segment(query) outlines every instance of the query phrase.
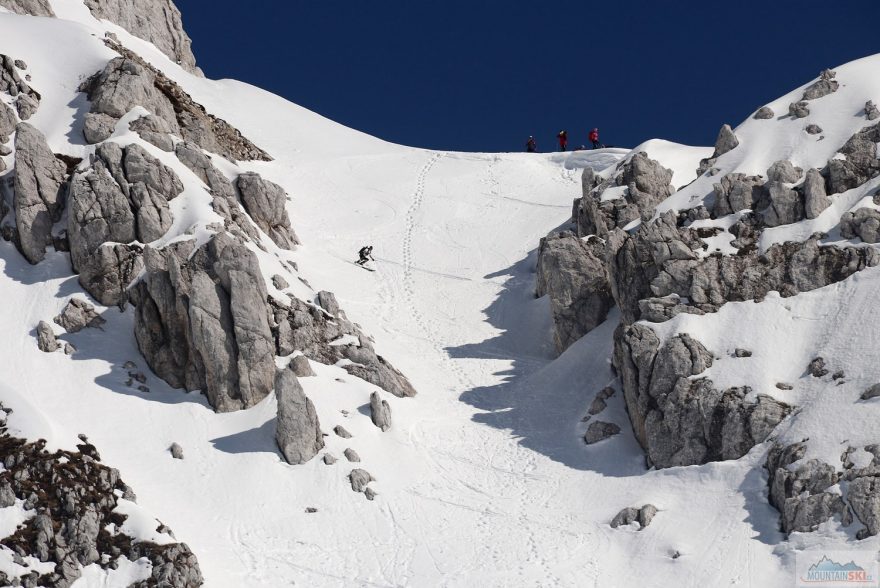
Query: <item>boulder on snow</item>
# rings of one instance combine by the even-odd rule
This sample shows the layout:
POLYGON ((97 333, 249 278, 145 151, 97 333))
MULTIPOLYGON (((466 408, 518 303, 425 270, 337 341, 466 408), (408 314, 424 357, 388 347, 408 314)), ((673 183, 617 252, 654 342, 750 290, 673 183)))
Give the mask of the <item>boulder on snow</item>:
POLYGON ((767 172, 767 177, 769 182, 796 183, 802 177, 803 173, 802 168, 796 167, 788 160, 778 160, 771 165, 767 172))
POLYGON ((807 368, 807 373, 812 376, 817 378, 822 377, 828 374, 829 370, 825 366, 825 359, 821 357, 817 357, 811 360, 807 368))
POLYGON ((275 389, 278 407, 275 439, 287 462, 291 464, 302 464, 313 458, 324 446, 319 420, 313 403, 305 394, 293 370, 289 367, 278 372, 275 381, 275 389))
POLYGON ((286 290, 289 286, 288 282, 281 276, 276 274, 272 276, 271 280, 274 287, 279 290, 286 290))
POLYGON ((323 456, 323 461, 325 465, 332 465, 336 463, 337 459, 333 454, 329 453, 325 453, 323 456))
POLYGON ((811 169, 807 171, 803 186, 805 213, 806 218, 811 219, 818 217, 832 203, 826 192, 825 180, 820 171, 816 169, 811 169))
POLYGON ((610 524, 611 528, 616 528, 638 522, 641 530, 647 527, 652 521, 658 510, 653 504, 646 504, 640 508, 628 507, 621 510, 612 520, 610 524))
POLYGON ((760 120, 772 119, 775 115, 774 111, 768 106, 763 106, 755 112, 753 118, 760 120))
POLYGON ((836 91, 839 87, 839 82, 835 81, 836 74, 833 70, 827 69, 821 72, 819 80, 808 86, 804 91, 802 100, 813 100, 823 97, 836 91))
POLYGON ((26 94, 20 94, 16 100, 15 104, 17 113, 22 121, 29 120, 36 112, 39 106, 39 101, 30 95, 26 94))
POLYGON ((809 116, 810 112, 807 101, 800 101, 795 103, 791 103, 789 106, 789 116, 796 118, 804 118, 809 116))
POLYGON ((376 480, 367 471, 358 468, 351 471, 348 477, 353 491, 358 492, 364 492, 370 482, 376 480))
POLYGON ((859 238, 866 243, 877 243, 880 239, 880 211, 870 208, 860 208, 856 210, 844 213, 841 217, 840 222, 840 228, 841 236, 848 239, 859 238))
POLYGON ((595 421, 590 423, 584 436, 584 440, 588 445, 597 443, 620 433, 621 429, 617 424, 600 421, 595 421))
POLYGON ((169 448, 171 455, 174 459, 182 460, 184 458, 183 451, 182 447, 178 443, 174 442, 169 448))
POLYGON ((880 396, 880 384, 874 384, 866 390, 860 395, 861 400, 867 400, 875 398, 880 396))
POLYGON ((312 377, 316 375, 308 359, 302 355, 298 355, 291 360, 290 365, 291 368, 298 377, 312 377))
POLYGON ((880 111, 874 103, 870 100, 868 100, 865 105, 864 111, 865 115, 868 120, 875 120, 880 117, 880 111))
POLYGON ((813 135, 817 135, 823 132, 822 128, 815 124, 809 124, 804 129, 807 134, 813 135))
POLYGON ((378 392, 372 392, 370 396, 370 405, 371 419, 374 425, 381 429, 383 432, 388 430, 391 426, 391 410, 387 401, 381 399, 378 392))
POLYGON ((355 450, 351 448, 346 448, 343 453, 346 459, 350 462, 360 462, 361 460, 359 456, 355 450))
POLYGON ((38 346, 41 351, 46 352, 53 352, 57 350, 61 347, 57 340, 50 324, 45 321, 40 321, 37 327, 38 346))
POLYGON ((353 436, 341 425, 336 425, 333 430, 336 435, 342 438, 348 439, 353 436))
POLYGON ((85 301, 77 298, 71 298, 65 306, 62 312, 53 319, 55 323, 61 326, 69 333, 75 333, 87 327, 97 328, 102 326, 106 321, 97 313, 92 305, 85 301))

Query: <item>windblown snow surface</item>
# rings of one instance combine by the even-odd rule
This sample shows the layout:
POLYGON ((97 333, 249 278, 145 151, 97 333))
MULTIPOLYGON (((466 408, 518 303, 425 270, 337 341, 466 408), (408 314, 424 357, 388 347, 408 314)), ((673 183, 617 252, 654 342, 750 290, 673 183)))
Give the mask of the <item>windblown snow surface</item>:
MULTIPOLYGON (((231 80, 213 81, 189 75, 154 48, 110 24, 96 21, 78 1, 53 0, 57 20, 0 14, 0 52, 25 60, 43 102, 33 120, 56 152, 87 157, 80 126, 87 104, 77 85, 116 55, 100 42, 107 29, 175 80, 212 113, 226 120, 274 157, 274 162, 242 164, 288 190, 290 217, 304 245, 286 256, 314 288, 334 291, 347 314, 375 338, 377 349, 409 377, 420 394, 412 399, 389 398, 395 425, 385 434, 371 424, 366 406, 373 387, 339 368, 312 363, 319 377, 301 379, 326 431, 343 424, 353 438, 326 437, 327 450, 339 456, 346 447, 354 448, 377 481, 375 502, 351 491, 344 462, 287 466, 274 446, 274 396, 249 410, 215 415, 202 395, 172 389, 150 374, 147 394, 125 386, 127 360, 146 370, 132 334, 132 312, 101 308, 106 326, 63 336, 79 349, 73 356, 41 353, 34 342, 35 325, 56 315, 72 295, 84 296, 64 254, 52 253, 38 266, 30 266, 10 243, 0 242, 0 399, 15 410, 9 424, 24 436, 71 448, 83 432, 137 492, 139 507, 161 519, 196 553, 208 587, 275 586, 605 586, 790 585, 796 551, 812 545, 843 546, 854 534, 831 521, 814 533, 781 536, 777 511, 768 505, 764 443, 739 460, 648 471, 618 393, 602 416, 624 431, 606 442, 586 447, 582 419, 596 391, 616 383, 609 364, 616 313, 559 357, 553 351, 549 302, 534 298, 535 249, 542 235, 568 224, 583 168, 608 169, 628 153, 623 150, 531 155, 436 152, 393 145, 348 129, 257 88, 231 80), (660 511, 649 530, 611 529, 608 523, 622 507, 653 503, 660 511), (366 272, 352 263, 357 249, 373 243, 377 272, 366 272), (185 460, 173 460, 166 449, 174 441, 184 447, 185 460)), ((719 357, 740 345, 755 351, 751 360, 717 361, 708 376, 723 385, 749 384, 765 393, 776 381, 799 381, 816 348, 847 372, 847 384, 832 394, 806 384, 784 400, 811 407, 783 424, 780 434, 793 441, 810 436, 828 463, 837 464, 844 445, 870 442, 878 407, 853 401, 875 375, 880 333, 875 305, 880 269, 870 269, 842 283, 784 300, 772 295, 760 303, 732 303, 705 317, 682 315, 662 326, 660 333, 691 332, 719 357)), ((844 87, 817 114, 827 137, 822 145, 790 120, 748 121, 736 131, 743 146, 718 160, 718 168, 760 172, 784 156, 803 167, 822 165, 864 121, 853 116, 868 94, 880 95, 879 59, 873 57, 838 69, 844 87)), ((176 158, 144 145, 183 178, 188 191, 174 203, 178 229, 214 221, 208 201, 176 158)), ((698 162, 712 151, 653 141, 639 148, 674 170, 677 188, 692 182, 698 162)), ((142 573, 135 564, 106 574, 94 565, 75 586, 124 586, 142 573)), ((834 225, 840 213, 856 204, 873 185, 842 197, 847 207, 781 230, 805 234, 834 225)), ((711 180, 701 179, 672 196, 662 209, 687 207, 711 192, 711 180)), ((15 505, 0 515, 4 533, 27 516, 15 505)), ((279 254, 272 249, 260 259, 268 276, 279 254)), ((778 112, 800 95, 798 91, 771 104, 778 112)), ((115 138, 124 143, 138 139, 123 126, 115 138)), ((878 549, 872 538, 862 548, 878 549)))

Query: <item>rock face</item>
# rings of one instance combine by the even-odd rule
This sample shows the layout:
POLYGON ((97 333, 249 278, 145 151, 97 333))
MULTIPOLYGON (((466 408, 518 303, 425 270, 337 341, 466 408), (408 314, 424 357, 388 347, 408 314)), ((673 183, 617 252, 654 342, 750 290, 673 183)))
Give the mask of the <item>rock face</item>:
POLYGON ((267 313, 265 284, 255 255, 243 245, 224 233, 219 233, 193 253, 193 241, 179 242, 160 251, 149 247, 144 252, 146 275, 131 290, 135 306, 135 335, 140 349, 153 371, 171 385, 189 390, 202 389, 215 410, 222 412, 248 408, 263 399, 273 387, 275 377, 274 344, 267 313))
POLYGON ((241 195, 242 201, 246 210, 257 225, 261 229, 280 247, 287 249, 293 249, 299 242, 291 227, 290 221, 286 208, 287 195, 283 189, 278 185, 263 179, 259 174, 249 172, 240 175, 236 181, 236 185, 241 195))
POLYGON ((111 21, 136 36, 152 43, 172 60, 191 72, 201 75, 201 71, 196 66, 196 61, 191 49, 191 40, 184 30, 180 12, 171 0, 85 0, 85 3, 95 18, 111 21))
POLYGON ((16 154, 16 169, 14 185, 14 207, 18 232, 18 245, 22 253, 30 263, 35 264, 44 259, 46 246, 51 241, 51 226, 61 218, 66 188, 66 167, 50 150, 42 133, 27 123, 20 123, 16 128, 15 146, 16 154))
POLYGON ((554 335, 557 351, 561 353, 577 340, 603 322, 614 303, 611 294, 604 263, 604 245, 594 239, 586 241, 569 232, 549 235, 541 240, 537 264, 536 296, 540 297, 549 294, 555 329, 554 335))
POLYGON ((144 243, 153 241, 163 236, 171 226, 173 219, 168 202, 183 192, 183 185, 174 173, 135 143, 124 148, 114 143, 104 143, 97 150, 93 167, 85 173, 75 177, 72 183, 68 229, 72 265, 80 275, 80 282, 86 290, 103 304, 110 305, 123 303, 127 296, 126 290, 129 283, 141 271, 140 247, 130 244, 136 241, 144 243))
POLYGON ((76 298, 71 298, 61 313, 53 319, 55 323, 61 326, 69 333, 75 333, 87 327, 99 328, 106 322, 95 310, 93 306, 83 300, 76 298))
POLYGON ((391 410, 387 401, 381 399, 378 392, 372 392, 370 396, 370 405, 371 419, 374 425, 380 428, 383 432, 388 430, 391 426, 391 410))
MULTIPOLYGON (((239 131, 224 121, 209 114, 174 82, 133 53, 116 44, 113 48, 124 55, 110 61, 103 70, 88 80, 82 87, 91 102, 90 111, 86 116, 84 134, 87 141, 94 144, 108 138, 118 120, 136 106, 145 107, 154 117, 163 120, 170 132, 207 150, 232 160, 272 160, 267 154, 242 136, 239 131)), ((150 123, 151 142, 160 143, 166 139, 161 138, 160 123, 152 119, 150 123)))
POLYGON ((54 17, 55 15, 48 1, 49 0, 0 0, 0 5, 12 12, 19 14, 37 16, 54 17))
POLYGON ((876 145, 880 140, 880 123, 863 129, 851 137, 840 150, 841 154, 845 155, 845 159, 832 158, 828 163, 828 191, 832 194, 844 192, 850 189, 860 186, 880 173, 880 159, 877 158, 876 145))
POLYGON ((758 394, 754 399, 749 388, 732 388, 722 391, 715 389, 709 379, 689 379, 712 366, 712 356, 704 346, 687 334, 677 335, 661 346, 659 339, 650 328, 638 323, 619 328, 615 338, 614 364, 621 377, 624 389, 624 397, 636 437, 646 450, 650 462, 657 467, 698 464, 712 461, 739 458, 756 444, 762 442, 791 409, 769 396, 758 394))
POLYGON ((312 402, 305 394, 293 370, 289 368, 278 371, 275 381, 275 389, 278 405, 275 439, 286 461, 291 464, 302 464, 312 459, 324 446, 319 420, 312 402))
POLYGON ((341 360, 349 360, 339 365, 351 374, 375 385, 399 397, 411 397, 417 393, 406 378, 381 356, 376 354, 370 341, 357 326, 347 320, 330 292, 318 293, 318 304, 309 304, 294 298, 290 298, 290 305, 283 305, 272 299, 274 319, 273 331, 278 355, 285 356, 300 350, 308 359, 329 365, 335 365, 341 360))
MULTIPOLYGON (((0 503, 7 506, 17 499, 25 501, 25 507, 36 513, 7 537, 0 540, 0 544, 18 555, 33 556, 41 561, 55 564, 54 570, 40 576, 35 571, 23 585, 69 587, 81 576, 81 566, 96 564, 105 569, 115 568, 121 558, 133 562, 146 557, 152 566, 151 578, 132 585, 138 588, 149 586, 171 586, 183 588, 195 588, 204 584, 196 557, 186 544, 173 542, 163 545, 139 541, 119 531, 127 517, 116 510, 120 495, 134 501, 133 491, 121 481, 118 471, 102 465, 96 447, 86 442, 77 446, 78 451, 45 451, 45 442, 31 443, 9 436, 4 429, 0 442, 0 458, 6 467, 0 475, 0 503)), ((7 577, 11 585, 17 585, 22 581, 7 577)))

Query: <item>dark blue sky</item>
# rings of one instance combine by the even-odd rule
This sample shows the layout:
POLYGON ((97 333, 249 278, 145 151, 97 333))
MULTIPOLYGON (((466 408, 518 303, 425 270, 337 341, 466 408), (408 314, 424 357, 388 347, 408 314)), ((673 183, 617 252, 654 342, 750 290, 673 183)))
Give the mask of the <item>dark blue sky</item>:
POLYGON ((876 0, 732 0, 725 2, 671 0, 589 1, 376 0, 372 1, 308 0, 178 0, 200 66, 211 78, 235 78, 260 86, 343 124, 394 142, 428 148, 473 151, 520 151, 529 133, 535 135, 541 151, 553 149, 557 130, 567 128, 571 144, 586 143, 588 129, 599 126, 603 143, 630 147, 654 136, 691 144, 711 144, 723 122, 737 124, 754 109, 816 76, 821 69, 880 51, 880 3, 876 0))

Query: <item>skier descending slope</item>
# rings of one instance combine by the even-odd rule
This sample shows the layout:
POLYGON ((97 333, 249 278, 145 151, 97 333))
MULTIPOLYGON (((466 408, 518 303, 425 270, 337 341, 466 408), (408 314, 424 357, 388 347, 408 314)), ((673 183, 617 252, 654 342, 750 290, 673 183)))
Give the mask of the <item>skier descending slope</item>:
POLYGON ((374 269, 364 264, 370 261, 376 261, 372 256, 373 245, 368 245, 363 247, 359 251, 359 260, 355 262, 358 266, 359 265, 365 269, 372 271, 374 271, 374 269))

